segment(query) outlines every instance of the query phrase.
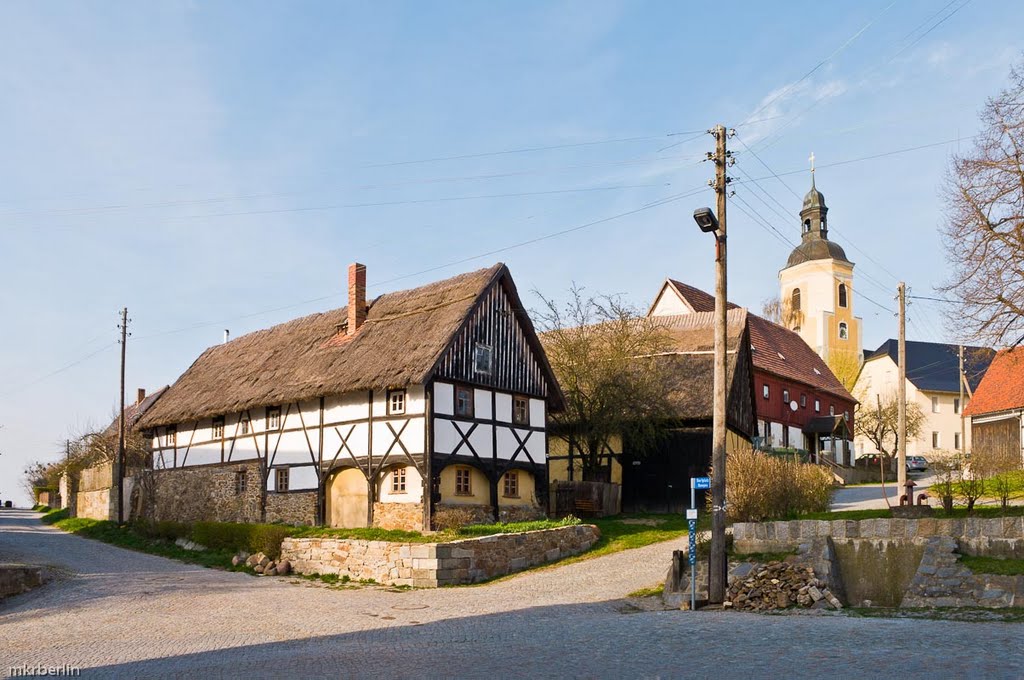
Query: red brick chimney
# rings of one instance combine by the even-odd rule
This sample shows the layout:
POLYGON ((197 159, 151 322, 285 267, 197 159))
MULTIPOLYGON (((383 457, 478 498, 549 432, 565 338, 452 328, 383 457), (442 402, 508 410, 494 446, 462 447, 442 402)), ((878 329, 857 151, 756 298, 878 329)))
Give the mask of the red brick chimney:
POLYGON ((347 333, 351 336, 357 332, 363 324, 366 318, 367 309, 366 302, 366 268, 364 264, 354 263, 349 266, 348 279, 348 303, 347 314, 348 326, 347 333))
POLYGON ((137 388, 137 400, 136 405, 141 404, 145 400, 146 396, 146 392, 145 388, 137 388))

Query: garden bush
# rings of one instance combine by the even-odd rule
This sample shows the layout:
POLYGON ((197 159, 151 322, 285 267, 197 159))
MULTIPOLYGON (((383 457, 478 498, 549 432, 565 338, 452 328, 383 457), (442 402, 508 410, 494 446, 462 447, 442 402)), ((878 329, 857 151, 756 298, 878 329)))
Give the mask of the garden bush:
POLYGON ((191 539, 197 543, 213 550, 245 551, 251 553, 262 552, 272 558, 279 557, 282 540, 295 533, 298 528, 283 525, 207 522, 197 522, 192 526, 191 539))
POLYGON ((147 538, 164 540, 172 542, 180 538, 187 538, 191 535, 192 527, 190 524, 182 522, 166 521, 159 521, 155 522, 138 522, 133 528, 138 534, 147 538))
POLYGON ((833 477, 829 471, 817 465, 803 463, 788 458, 768 456, 750 449, 729 454, 727 464, 727 510, 729 518, 734 521, 759 521, 771 519, 786 519, 809 513, 828 511, 833 491, 833 477))

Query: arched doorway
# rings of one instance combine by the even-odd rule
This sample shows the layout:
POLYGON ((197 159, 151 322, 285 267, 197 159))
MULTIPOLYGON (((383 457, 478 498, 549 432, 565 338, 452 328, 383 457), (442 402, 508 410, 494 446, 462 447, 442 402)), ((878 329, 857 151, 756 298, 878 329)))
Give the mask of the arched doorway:
POLYGON ((326 483, 327 518, 329 526, 340 528, 358 528, 367 527, 368 489, 366 478, 358 468, 345 468, 330 476, 326 483))

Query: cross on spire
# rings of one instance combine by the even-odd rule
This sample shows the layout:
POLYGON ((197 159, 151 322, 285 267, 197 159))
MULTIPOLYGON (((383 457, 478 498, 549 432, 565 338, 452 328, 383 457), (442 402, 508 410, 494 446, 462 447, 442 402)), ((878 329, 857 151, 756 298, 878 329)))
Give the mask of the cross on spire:
POLYGON ((815 158, 813 151, 809 155, 810 169, 812 176, 815 170, 814 164, 815 158))

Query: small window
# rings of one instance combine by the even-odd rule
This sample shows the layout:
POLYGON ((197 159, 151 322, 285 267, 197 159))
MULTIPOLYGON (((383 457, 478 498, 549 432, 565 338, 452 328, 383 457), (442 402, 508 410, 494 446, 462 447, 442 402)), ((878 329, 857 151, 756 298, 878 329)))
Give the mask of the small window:
POLYGON ((955 396, 954 401, 954 413, 956 414, 960 414, 961 410, 961 405, 960 398, 955 396))
POLYGON ((249 434, 250 428, 250 424, 248 416, 243 416, 240 421, 239 426, 239 430, 241 435, 245 435, 249 434))
POLYGON ((467 417, 472 418, 474 414, 474 397, 472 388, 460 387, 456 387, 456 402, 455 407, 456 415, 462 417, 467 417))
POLYGON ((176 427, 172 426, 167 428, 165 434, 165 446, 170 447, 176 447, 176 427))
POLYGON ((224 436, 224 431, 225 419, 222 417, 215 417, 212 422, 212 437, 215 439, 222 439, 224 436))
POLYGON ((931 407, 932 413, 940 413, 940 408, 939 397, 933 396, 931 399, 931 407))
POLYGON ((267 411, 267 430, 277 430, 281 429, 281 412, 280 407, 270 407, 267 411))
POLYGON ((242 495, 246 492, 247 484, 247 473, 243 470, 235 472, 235 495, 242 495))
POLYGON ((848 301, 847 288, 844 283, 840 283, 838 290, 838 302, 840 307, 845 308, 848 306, 848 301))
POLYGON ((799 288, 797 288, 792 291, 791 298, 791 312, 794 313, 800 312, 801 308, 801 293, 799 288))
POLYGON ((763 387, 763 398, 765 399, 769 399, 770 395, 770 389, 768 384, 764 384, 763 387))
POLYGON ((849 335, 847 322, 840 322, 839 327, 839 339, 847 340, 849 335))
POLYGON ((406 468, 398 468, 393 471, 392 476, 391 492, 397 494, 402 494, 406 493, 407 487, 407 483, 406 468))
POLYGON ((849 423, 850 418, 850 414, 849 410, 845 410, 843 416, 845 421, 849 423))
POLYGON ((280 468, 275 471, 275 490, 278 492, 284 492, 289 490, 289 468, 280 468))
POLYGON ((492 370, 492 350, 491 346, 479 344, 475 346, 474 355, 474 371, 477 373, 490 374, 492 370))
POLYGON ((940 449, 940 433, 936 431, 932 431, 932 449, 940 449))
POLYGON ((961 449, 961 436, 959 432, 955 432, 954 435, 954 447, 957 451, 961 449))
POLYGON ((398 415, 405 414, 406 404, 406 390, 394 390, 388 392, 387 409, 387 413, 390 415, 398 415))
POLYGON ((504 477, 504 484, 503 495, 508 498, 519 498, 518 471, 508 471, 504 477))
POLYGON ((807 399, 806 394, 801 394, 800 399, 800 407, 802 408, 806 408, 807 403, 807 399))
POLYGON ((830 417, 835 415, 835 409, 834 405, 830 405, 829 410, 830 417))
POLYGON ((456 471, 456 486, 455 495, 472 495, 471 484, 471 473, 469 469, 463 468, 458 468, 456 471))
POLYGON ((815 413, 820 413, 820 400, 815 398, 814 403, 814 409, 815 413))
POLYGON ((514 424, 521 425, 529 425, 529 403, 526 397, 515 396, 513 399, 513 411, 512 415, 514 424))
POLYGON ((788 389, 784 389, 783 392, 783 401, 788 407, 788 405, 790 401, 790 394, 788 389))

